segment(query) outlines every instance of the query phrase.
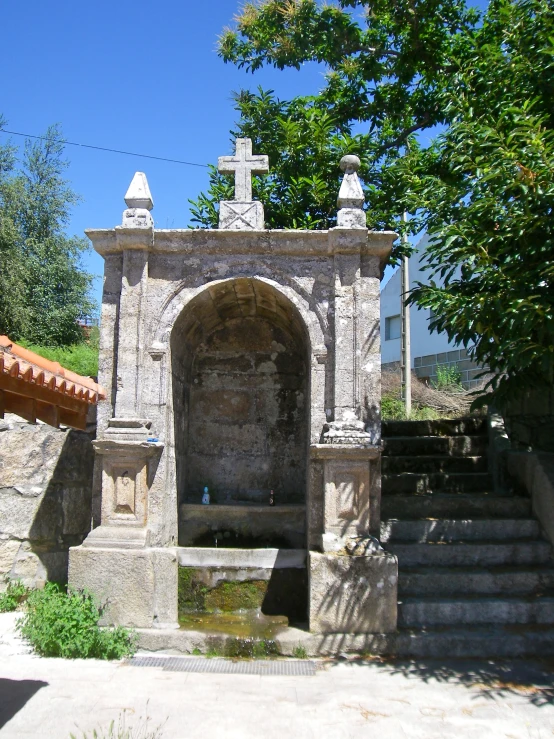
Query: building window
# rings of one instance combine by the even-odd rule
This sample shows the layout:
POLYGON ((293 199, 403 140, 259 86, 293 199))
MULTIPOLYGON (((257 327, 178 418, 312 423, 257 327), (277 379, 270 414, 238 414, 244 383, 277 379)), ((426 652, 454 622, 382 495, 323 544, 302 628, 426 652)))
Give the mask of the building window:
POLYGON ((385 320, 385 340, 389 340, 396 339, 400 338, 401 326, 401 318, 399 314, 394 316, 386 317, 385 320))

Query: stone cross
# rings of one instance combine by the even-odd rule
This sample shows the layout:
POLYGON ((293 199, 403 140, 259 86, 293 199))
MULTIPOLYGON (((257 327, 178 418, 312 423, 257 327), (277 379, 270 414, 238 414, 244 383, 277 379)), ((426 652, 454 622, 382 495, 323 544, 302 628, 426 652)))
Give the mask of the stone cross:
POLYGON ((235 172, 235 200, 242 202, 252 202, 252 188, 251 175, 265 173, 269 171, 269 163, 268 156, 264 155, 252 155, 252 141, 248 138, 237 138, 236 143, 236 152, 235 156, 223 156, 218 158, 218 171, 221 173, 235 172))

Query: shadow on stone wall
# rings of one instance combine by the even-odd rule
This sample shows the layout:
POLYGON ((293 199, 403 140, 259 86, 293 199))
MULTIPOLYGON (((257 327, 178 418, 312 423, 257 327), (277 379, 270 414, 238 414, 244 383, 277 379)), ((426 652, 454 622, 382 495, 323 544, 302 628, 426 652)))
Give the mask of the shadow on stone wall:
POLYGON ((308 576, 306 567, 291 568, 283 565, 284 554, 279 551, 269 579, 266 593, 262 605, 262 613, 266 615, 284 615, 288 617, 290 624, 306 624, 308 620, 308 576))
POLYGON ((514 448, 539 450, 547 452, 554 452, 554 387, 545 387, 529 391, 524 397, 510 402, 503 410, 503 414, 505 421, 506 430, 514 448))
POLYGON ((65 429, 56 429, 40 424, 29 424, 19 421, 4 423, 0 435, 0 575, 22 580, 27 586, 41 586, 47 580, 67 582, 68 547, 80 545, 91 528, 92 481, 94 458, 92 443, 93 434, 65 429))

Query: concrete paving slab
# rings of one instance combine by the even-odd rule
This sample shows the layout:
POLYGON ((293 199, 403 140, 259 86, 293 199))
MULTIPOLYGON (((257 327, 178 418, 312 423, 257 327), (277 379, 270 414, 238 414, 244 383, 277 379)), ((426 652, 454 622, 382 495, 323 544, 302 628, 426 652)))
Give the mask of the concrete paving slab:
POLYGON ((0 614, 0 739, 69 739, 71 732, 81 739, 84 731, 90 737, 93 729, 106 731, 111 721, 125 717, 127 727, 144 727, 147 716, 150 730, 160 727, 158 739, 249 739, 253 737, 267 739, 355 739, 376 734, 391 739, 545 739, 554 735, 554 665, 538 662, 509 661, 441 660, 390 662, 375 660, 320 660, 315 677, 242 675, 166 672, 157 667, 133 667, 122 662, 44 659, 32 655, 14 632, 14 614, 0 614))

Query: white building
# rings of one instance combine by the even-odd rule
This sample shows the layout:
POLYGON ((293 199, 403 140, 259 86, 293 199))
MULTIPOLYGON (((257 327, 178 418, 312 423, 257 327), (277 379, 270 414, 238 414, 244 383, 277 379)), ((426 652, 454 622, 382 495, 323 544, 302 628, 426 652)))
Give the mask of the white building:
MULTIPOLYGON (((457 365, 461 373, 461 380, 465 387, 471 387, 476 383, 474 378, 483 370, 469 358, 465 349, 448 340, 446 333, 431 332, 429 328, 430 310, 411 305, 410 309, 411 329, 411 365, 418 377, 432 381, 436 379, 436 365, 457 365)), ((398 268, 381 291, 381 352, 383 368, 393 368, 401 359, 400 321, 401 304, 400 295, 401 291, 400 268, 398 268)), ((410 288, 416 283, 428 280, 429 272, 423 270, 425 259, 425 250, 429 240, 426 234, 418 243, 414 252, 409 259, 409 268, 410 288)))

